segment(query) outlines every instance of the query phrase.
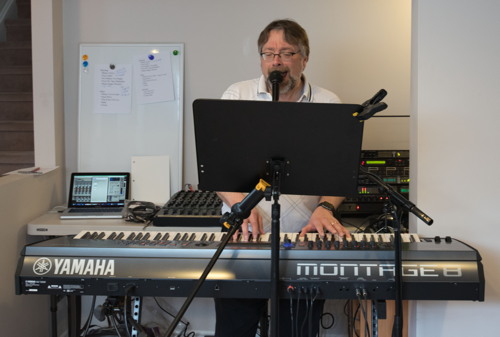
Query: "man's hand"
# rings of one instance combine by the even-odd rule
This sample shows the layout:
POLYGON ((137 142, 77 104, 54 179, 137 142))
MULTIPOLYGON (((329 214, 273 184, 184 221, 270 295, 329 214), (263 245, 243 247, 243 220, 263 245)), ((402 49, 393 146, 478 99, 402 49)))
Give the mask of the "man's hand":
MULTIPOLYGON (((303 236, 307 233, 316 231, 320 236, 324 236, 327 231, 333 234, 337 234, 341 237, 345 237, 350 238, 350 234, 348 230, 340 223, 340 221, 333 216, 332 212, 322 207, 317 207, 313 212, 310 218, 308 223, 302 230, 300 235, 303 236)), ((327 201, 332 204, 337 208, 344 199, 341 197, 322 197, 320 201, 327 201)))
MULTIPOLYGON (((243 238, 244 241, 248 241, 249 237, 249 223, 251 226, 252 230, 251 234, 255 237, 260 234, 264 234, 262 219, 262 217, 259 212, 255 207, 251 212, 250 216, 246 219, 243 222, 240 229, 242 234, 243 238)), ((237 237, 237 234, 236 232, 234 239, 238 238, 237 237)))
MULTIPOLYGON (((262 217, 256 207, 251 210, 250 216, 246 219, 244 219, 239 230, 234 234, 233 240, 237 239, 239 232, 241 232, 243 237, 243 241, 248 241, 249 237, 249 224, 251 225, 252 231, 252 235, 264 234, 262 217)), ((244 194, 235 192, 217 192, 217 195, 222 199, 224 203, 230 207, 244 199, 244 194)))

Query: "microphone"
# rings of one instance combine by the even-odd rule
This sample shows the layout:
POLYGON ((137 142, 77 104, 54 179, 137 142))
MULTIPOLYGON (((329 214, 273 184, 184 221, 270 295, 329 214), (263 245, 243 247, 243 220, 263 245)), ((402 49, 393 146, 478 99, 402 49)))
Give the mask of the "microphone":
POLYGON ((279 99, 279 85, 283 80, 283 76, 282 72, 276 70, 272 72, 271 72, 269 76, 269 81, 271 82, 272 86, 272 100, 274 101, 278 101, 279 99))
POLYGON ((231 208, 231 213, 227 212, 221 217, 220 221, 225 227, 229 229, 237 221, 241 221, 249 217, 252 209, 265 197, 266 189, 271 186, 271 185, 261 178, 259 182, 256 186, 241 202, 234 204, 231 208))
POLYGON ((390 185, 385 186, 387 192, 393 197, 397 204, 401 206, 413 214, 422 221, 429 226, 433 224, 433 219, 421 210, 413 203, 404 197, 400 194, 390 185))

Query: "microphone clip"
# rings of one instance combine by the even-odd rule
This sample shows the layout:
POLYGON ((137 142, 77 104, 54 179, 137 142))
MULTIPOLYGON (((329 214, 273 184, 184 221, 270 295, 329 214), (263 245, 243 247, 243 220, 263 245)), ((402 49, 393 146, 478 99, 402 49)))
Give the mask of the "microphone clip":
POLYGON ((259 182, 256 186, 242 201, 234 204, 231 208, 231 212, 227 212, 221 216, 220 222, 228 229, 234 226, 238 227, 242 224, 243 220, 249 217, 252 209, 265 197, 269 194, 271 185, 261 178, 259 182))
POLYGON ((384 110, 388 107, 386 103, 380 101, 387 95, 387 91, 384 89, 380 89, 372 98, 364 102, 361 106, 362 107, 361 111, 353 113, 353 116, 358 118, 361 122, 370 118, 378 112, 384 110))

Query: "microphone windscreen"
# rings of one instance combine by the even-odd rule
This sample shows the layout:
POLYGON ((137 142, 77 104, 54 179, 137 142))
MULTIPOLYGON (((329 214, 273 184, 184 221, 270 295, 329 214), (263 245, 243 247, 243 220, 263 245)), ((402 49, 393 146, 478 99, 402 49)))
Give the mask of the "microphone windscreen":
POLYGON ((272 72, 271 72, 269 76, 269 79, 271 83, 278 83, 278 84, 282 82, 283 78, 282 72, 281 72, 277 70, 272 72))

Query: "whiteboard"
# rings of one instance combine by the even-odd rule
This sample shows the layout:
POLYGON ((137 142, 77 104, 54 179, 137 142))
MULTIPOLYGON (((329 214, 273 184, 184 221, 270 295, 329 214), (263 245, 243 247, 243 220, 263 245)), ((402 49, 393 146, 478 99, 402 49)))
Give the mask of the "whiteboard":
POLYGON ((169 156, 170 181, 171 191, 175 192, 182 189, 183 92, 184 44, 80 44, 78 132, 78 170, 82 172, 97 171, 131 171, 131 158, 135 156, 169 156))

